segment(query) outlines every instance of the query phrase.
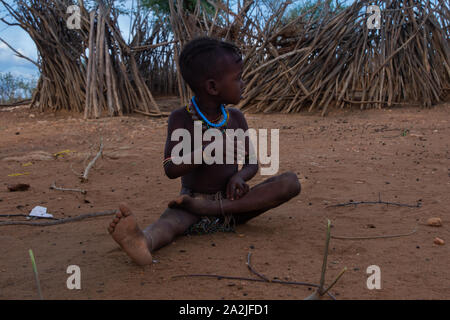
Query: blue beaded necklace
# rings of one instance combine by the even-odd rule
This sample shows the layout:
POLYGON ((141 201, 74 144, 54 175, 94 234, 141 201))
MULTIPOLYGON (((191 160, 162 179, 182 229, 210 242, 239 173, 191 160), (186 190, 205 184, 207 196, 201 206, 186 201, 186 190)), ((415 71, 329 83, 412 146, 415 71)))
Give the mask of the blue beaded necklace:
POLYGON ((196 111, 200 116, 209 126, 214 127, 216 128, 221 127, 226 123, 228 119, 228 115, 222 103, 221 107, 221 110, 223 115, 223 119, 220 123, 216 124, 211 122, 202 114, 197 105, 195 101, 195 95, 191 100, 194 106, 196 111))

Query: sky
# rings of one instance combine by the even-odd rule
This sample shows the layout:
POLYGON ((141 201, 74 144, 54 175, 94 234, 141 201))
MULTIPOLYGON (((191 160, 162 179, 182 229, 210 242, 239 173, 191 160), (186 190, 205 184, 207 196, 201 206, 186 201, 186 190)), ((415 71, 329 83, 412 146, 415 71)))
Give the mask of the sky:
MULTIPOLYGON (((28 78, 34 75, 36 78, 38 74, 37 67, 27 60, 17 57, 12 50, 7 47, 3 42, 0 42, 0 72, 3 73, 11 72, 15 76, 19 75, 28 78)), ((6 41, 18 51, 22 54, 34 60, 37 60, 37 53, 35 45, 27 33, 18 27, 7 27, 4 23, 0 22, 0 37, 6 41)))

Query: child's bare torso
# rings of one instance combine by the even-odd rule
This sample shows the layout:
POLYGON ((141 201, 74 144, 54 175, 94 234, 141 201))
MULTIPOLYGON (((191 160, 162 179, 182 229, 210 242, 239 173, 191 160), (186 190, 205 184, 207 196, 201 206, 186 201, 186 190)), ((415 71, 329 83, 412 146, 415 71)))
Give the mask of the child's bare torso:
MULTIPOLYGON (((194 192, 203 193, 214 193, 220 191, 225 191, 228 181, 238 170, 238 164, 223 164, 216 164, 206 165, 206 164, 194 169, 187 174, 181 177, 182 187, 190 189, 194 192)), ((193 151, 194 127, 194 123, 192 118, 185 108, 180 108, 174 112, 174 116, 178 118, 182 118, 184 123, 184 128, 190 132, 191 136, 191 151, 193 151)), ((230 118, 227 123, 227 129, 237 129, 241 128, 245 131, 244 125, 245 121, 243 114, 238 110, 234 108, 228 108, 230 118)), ((225 156, 227 150, 223 150, 225 156)))

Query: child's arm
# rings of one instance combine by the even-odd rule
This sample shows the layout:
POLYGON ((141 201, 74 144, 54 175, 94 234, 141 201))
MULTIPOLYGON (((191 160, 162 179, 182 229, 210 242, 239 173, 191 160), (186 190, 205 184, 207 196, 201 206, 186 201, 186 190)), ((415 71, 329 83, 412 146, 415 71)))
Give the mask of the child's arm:
MULTIPOLYGON (((249 164, 250 146, 250 141, 248 137, 246 137, 245 150, 247 155, 245 160, 245 164, 242 166, 241 170, 231 177, 228 183, 227 188, 227 198, 232 199, 230 200, 238 199, 246 194, 249 190, 249 186, 244 182, 251 179, 255 176, 258 171, 259 167, 258 163, 254 164, 249 164)), ((248 125, 244 116, 240 110, 236 110, 236 114, 238 115, 240 122, 240 127, 246 132, 248 129, 248 125)))
MULTIPOLYGON (((164 159, 170 159, 173 147, 179 143, 179 141, 172 141, 171 139, 173 131, 179 128, 184 128, 184 117, 182 113, 184 111, 182 108, 171 113, 168 120, 168 126, 167 135, 164 153, 164 159)), ((171 179, 175 179, 184 175, 185 175, 194 169, 202 165, 203 164, 194 164, 194 158, 195 154, 199 152, 201 154, 203 150, 201 148, 190 153, 191 159, 190 164, 183 163, 175 165, 172 161, 167 161, 164 165, 165 174, 171 179)))

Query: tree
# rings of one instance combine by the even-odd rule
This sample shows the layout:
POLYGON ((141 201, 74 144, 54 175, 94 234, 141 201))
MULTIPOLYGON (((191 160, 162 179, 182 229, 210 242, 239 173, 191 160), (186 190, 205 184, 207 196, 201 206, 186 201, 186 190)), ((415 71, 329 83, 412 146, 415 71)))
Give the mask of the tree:
POLYGON ((293 8, 286 13, 285 18, 288 22, 303 14, 306 14, 306 18, 319 18, 321 13, 321 12, 325 11, 327 7, 330 12, 338 13, 348 7, 344 4, 338 2, 338 0, 333 1, 333 0, 300 0, 294 2, 293 8))
POLYGON ((12 73, 8 72, 9 73, 0 73, 0 103, 9 103, 14 102, 18 100, 31 98, 33 93, 36 88, 36 79, 26 79, 22 77, 15 77, 12 73))
MULTIPOLYGON (((169 1, 173 1, 176 8, 176 1, 172 0, 139 0, 143 6, 148 8, 158 14, 170 15, 170 8, 169 1)), ((183 9, 191 13, 195 11, 198 1, 196 0, 182 0, 183 5, 183 9)), ((213 5, 212 5, 206 0, 200 0, 201 7, 205 9, 207 14, 211 13, 213 14, 215 9, 213 5)))

